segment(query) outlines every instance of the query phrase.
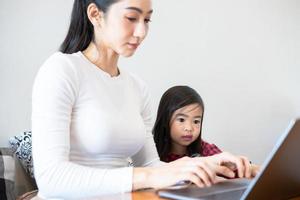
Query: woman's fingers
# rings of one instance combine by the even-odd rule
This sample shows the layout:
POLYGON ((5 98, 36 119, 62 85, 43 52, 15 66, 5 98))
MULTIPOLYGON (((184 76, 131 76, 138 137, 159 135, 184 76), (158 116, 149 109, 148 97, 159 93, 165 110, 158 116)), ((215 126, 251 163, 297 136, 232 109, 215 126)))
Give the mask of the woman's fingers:
POLYGON ((167 171, 169 172, 173 171, 173 175, 174 181, 179 182, 177 181, 187 180, 192 182, 199 187, 208 187, 218 182, 217 175, 219 175, 230 178, 234 178, 235 174, 234 172, 236 169, 238 173, 238 177, 245 177, 250 178, 252 174, 256 171, 252 167, 247 157, 241 156, 236 156, 229 153, 222 153, 217 156, 190 158, 186 157, 173 162, 169 163, 167 171), (228 163, 231 164, 231 167, 227 166, 228 163))
POLYGON ((257 175, 260 170, 260 166, 253 164, 251 164, 251 177, 255 177, 257 175))
POLYGON ((199 165, 202 169, 203 170, 205 171, 207 176, 209 180, 208 180, 212 185, 215 181, 216 177, 216 173, 217 173, 215 169, 215 164, 213 163, 209 163, 205 161, 201 161, 203 162, 199 163, 199 165))
POLYGON ((205 170, 201 167, 197 167, 196 173, 197 175, 205 185, 205 186, 210 187, 213 183, 213 181, 206 170, 205 170))
POLYGON ((244 173, 246 178, 251 178, 251 166, 250 162, 248 158, 244 156, 240 156, 240 157, 243 161, 244 167, 245 165, 245 169, 244 173))
POLYGON ((219 159, 219 163, 222 165, 226 165, 226 163, 231 163, 235 164, 237 172, 238 172, 238 177, 243 178, 241 177, 246 177, 246 173, 248 173, 250 167, 249 165, 250 163, 248 159, 245 158, 247 157, 242 157, 233 155, 227 152, 222 152, 224 153, 221 153, 216 156, 217 160, 219 159))
POLYGON ((182 159, 183 164, 186 172, 192 173, 197 176, 199 180, 197 181, 195 180, 195 176, 190 176, 187 178, 193 178, 193 180, 189 180, 195 183, 196 185, 201 186, 208 186, 208 187, 215 183, 215 182, 217 171, 216 172, 217 165, 211 161, 206 159, 207 158, 184 158, 186 159, 182 159))
POLYGON ((231 156, 233 160, 233 162, 235 162, 237 169, 238 173, 238 177, 241 178, 245 176, 245 166, 242 158, 241 158, 237 156, 231 155, 231 156))
POLYGON ((205 188, 205 184, 204 183, 199 176, 198 177, 195 173, 189 172, 188 174, 187 172, 186 178, 187 176, 186 180, 187 179, 199 187, 203 188, 204 186, 205 188))
POLYGON ((235 173, 229 168, 225 166, 220 165, 216 167, 216 170, 218 175, 222 175, 224 177, 233 178, 235 177, 235 173))
POLYGON ((240 178, 244 178, 243 177, 247 178, 251 178, 251 166, 250 162, 248 158, 244 156, 236 156, 237 160, 237 161, 236 165, 237 163, 238 174, 240 178))
POLYGON ((197 185, 197 186, 202 187, 210 187, 213 183, 214 185, 214 180, 211 180, 211 179, 208 174, 207 171, 200 167, 194 167, 196 168, 191 171, 192 172, 188 172, 188 180, 189 180, 197 185))

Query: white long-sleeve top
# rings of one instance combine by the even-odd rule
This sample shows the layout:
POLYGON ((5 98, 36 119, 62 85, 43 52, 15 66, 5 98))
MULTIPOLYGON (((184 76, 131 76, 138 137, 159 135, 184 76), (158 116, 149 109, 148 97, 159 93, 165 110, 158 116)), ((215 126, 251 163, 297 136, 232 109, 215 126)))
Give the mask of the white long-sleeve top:
POLYGON ((152 117, 149 92, 143 81, 132 74, 120 69, 119 76, 113 77, 93 64, 80 52, 72 54, 65 54, 58 52, 51 56, 41 67, 34 82, 32 100, 32 136, 34 168, 35 176, 39 190, 39 196, 43 198, 60 198, 64 199, 96 197, 107 194, 127 192, 132 190, 132 184, 133 168, 128 165, 128 157, 132 158, 134 166, 149 166, 159 163, 159 159, 151 132, 152 126, 152 117))

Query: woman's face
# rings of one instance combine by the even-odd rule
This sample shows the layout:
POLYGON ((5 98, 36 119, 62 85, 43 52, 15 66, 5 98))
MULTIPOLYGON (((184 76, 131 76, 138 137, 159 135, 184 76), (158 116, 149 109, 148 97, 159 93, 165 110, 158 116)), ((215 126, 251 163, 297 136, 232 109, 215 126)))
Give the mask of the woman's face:
POLYGON ((152 7, 151 0, 121 0, 116 3, 111 5, 111 6, 107 11, 104 17, 102 18, 100 27, 95 32, 96 41, 99 39, 101 46, 105 45, 103 46, 106 48, 111 49, 118 54, 127 57, 132 55, 145 38, 148 32, 149 24, 152 12, 152 7), (98 36, 98 30, 100 34, 98 36))
POLYGON ((179 146, 183 147, 187 147, 189 145, 197 139, 200 133, 201 123, 203 113, 203 109, 202 108, 199 104, 195 103, 196 104, 191 104, 186 106, 179 109, 174 112, 171 118, 170 127, 170 134, 172 141, 173 148, 174 147, 179 146))

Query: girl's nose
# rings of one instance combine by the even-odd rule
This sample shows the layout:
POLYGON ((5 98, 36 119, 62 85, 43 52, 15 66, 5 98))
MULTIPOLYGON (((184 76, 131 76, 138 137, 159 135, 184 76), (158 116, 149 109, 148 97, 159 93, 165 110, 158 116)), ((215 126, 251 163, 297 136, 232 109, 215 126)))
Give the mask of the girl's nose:
POLYGON ((186 125, 185 123, 184 130, 184 131, 189 132, 193 131, 192 130, 192 126, 191 125, 187 123, 186 125))

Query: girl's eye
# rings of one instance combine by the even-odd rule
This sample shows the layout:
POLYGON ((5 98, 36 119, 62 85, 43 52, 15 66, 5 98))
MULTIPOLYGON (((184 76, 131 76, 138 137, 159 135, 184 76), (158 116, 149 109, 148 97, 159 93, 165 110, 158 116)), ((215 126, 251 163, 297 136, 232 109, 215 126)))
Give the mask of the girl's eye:
POLYGON ((135 22, 137 19, 138 18, 130 17, 125 17, 131 22, 135 22))
POLYGON ((196 124, 200 124, 201 121, 199 120, 195 120, 194 123, 196 124))
POLYGON ((185 121, 184 118, 178 118, 179 123, 180 122, 184 122, 185 121))

